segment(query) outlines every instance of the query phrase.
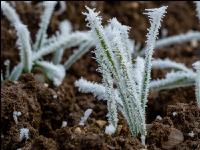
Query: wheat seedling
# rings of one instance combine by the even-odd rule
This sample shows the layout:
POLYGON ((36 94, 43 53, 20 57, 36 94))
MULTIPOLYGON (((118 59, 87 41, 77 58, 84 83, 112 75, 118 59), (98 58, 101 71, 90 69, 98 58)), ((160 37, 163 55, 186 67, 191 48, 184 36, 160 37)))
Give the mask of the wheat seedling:
POLYGON ((111 134, 115 132, 117 125, 118 119, 117 114, 118 116, 117 110, 121 111, 128 123, 131 133, 135 137, 139 134, 141 135, 142 143, 144 144, 146 133, 145 115, 145 111, 147 100, 147 96, 149 92, 149 86, 151 67, 151 62, 153 51, 155 45, 156 39, 161 23, 161 21, 165 13, 167 7, 163 7, 155 9, 147 9, 145 13, 149 17, 151 26, 148 31, 147 38, 147 48, 145 51, 145 59, 143 60, 139 58, 137 59, 135 64, 132 63, 132 53, 133 51, 129 45, 128 32, 130 28, 119 23, 116 18, 110 19, 108 26, 104 29, 101 24, 101 17, 98 16, 100 12, 96 12, 92 9, 86 7, 89 13, 84 13, 86 16, 86 20, 95 38, 95 42, 96 48, 95 53, 96 59, 99 65, 98 71, 102 74, 102 85, 97 85, 99 84, 89 82, 83 79, 76 81, 75 84, 79 89, 79 91, 86 92, 91 92, 95 94, 99 99, 103 99, 107 100, 108 114, 108 120, 109 124, 106 128, 105 133, 111 134), (133 74, 137 71, 137 77, 133 74), (139 64, 144 65, 139 68, 139 64), (115 84, 116 88, 113 88, 115 84), (139 63, 142 61, 144 63, 139 63))
POLYGON ((41 18, 41 22, 39 25, 40 27, 36 35, 36 41, 32 44, 29 31, 26 25, 23 24, 19 17, 14 8, 12 8, 10 4, 4 1, 1 1, 1 9, 3 13, 6 17, 11 23, 14 27, 16 29, 18 38, 17 43, 18 47, 20 51, 20 62, 11 72, 8 77, 7 72, 4 80, 2 73, 1 76, 1 81, 4 81, 5 79, 14 80, 18 79, 22 72, 31 72, 34 66, 40 66, 44 71, 49 79, 53 81, 53 83, 57 86, 61 84, 65 76, 65 70, 67 69, 78 59, 91 48, 91 44, 92 39, 89 32, 80 32, 82 31, 71 32, 71 24, 66 20, 60 23, 59 30, 54 36, 48 38, 47 29, 55 7, 57 3, 56 1, 45 1, 41 3, 44 7, 44 12, 41 18), (63 54, 65 49, 69 48, 78 46, 79 50, 75 51, 75 53, 64 63, 65 65, 60 64, 63 54), (43 60, 46 55, 51 53, 55 53, 53 55, 52 63, 48 61, 43 60), (57 73, 53 73, 51 72, 57 71, 57 73))

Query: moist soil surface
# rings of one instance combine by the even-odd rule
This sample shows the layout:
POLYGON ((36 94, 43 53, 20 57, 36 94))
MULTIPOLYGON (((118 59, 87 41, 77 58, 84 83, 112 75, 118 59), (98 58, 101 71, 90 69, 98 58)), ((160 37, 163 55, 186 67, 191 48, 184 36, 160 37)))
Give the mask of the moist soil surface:
MULTIPOLYGON (((132 138, 126 122, 120 113, 119 116, 119 121, 117 130, 115 134, 110 136, 105 134, 105 126, 108 124, 106 116, 107 112, 106 102, 96 100, 91 94, 85 94, 78 92, 74 86, 74 82, 81 77, 94 81, 101 82, 101 75, 96 72, 97 64, 93 58, 93 53, 88 52, 69 69, 62 85, 58 87, 54 87, 51 82, 43 83, 39 82, 35 78, 38 72, 34 70, 32 74, 22 74, 18 82, 6 81, 1 87, 1 148, 4 150, 15 150, 19 148, 26 150, 30 149, 39 150, 55 150, 59 149, 82 150, 137 150, 146 148, 141 143, 139 138, 132 138), (88 108, 92 108, 93 112, 83 127, 79 125, 80 119, 88 108), (20 141, 19 130, 22 128, 29 128, 29 139, 20 141), (22 115, 18 117, 17 122, 13 117, 13 111, 20 111, 22 115), (67 121, 67 126, 62 127, 63 121, 67 121)), ((195 91, 193 86, 186 88, 178 88, 174 90, 165 90, 158 92, 151 92, 149 96, 147 110, 147 135, 146 144, 148 149, 153 150, 165 149, 184 150, 196 150, 200 149, 200 110, 195 102, 195 91)), ((141 47, 144 47, 145 37, 149 25, 148 20, 142 13, 145 8, 149 8, 158 7, 162 5, 168 5, 167 13, 163 21, 161 30, 167 29, 168 36, 186 32, 190 30, 200 30, 194 4, 190 2, 120 2, 111 1, 109 2, 67 2, 67 10, 61 15, 54 13, 47 33, 51 35, 57 30, 59 22, 64 19, 70 20, 75 30, 87 30, 84 16, 80 13, 85 11, 84 5, 96 7, 101 13, 104 23, 110 18, 115 17, 122 23, 131 27, 130 33, 130 37, 136 41, 141 43, 141 47)), ((195 46, 190 42, 182 44, 178 44, 157 50, 154 54, 154 58, 169 58, 179 62, 185 63, 188 67, 192 67, 192 63, 200 58, 199 43, 195 46)), ((19 61, 19 52, 16 46, 16 32, 3 15, 1 13, 1 67, 4 73, 4 61, 8 58, 11 62, 11 67, 15 66, 19 61)), ((28 25, 33 41, 38 28, 38 24, 42 10, 41 6, 37 3, 28 4, 21 2, 14 2, 16 9, 24 23, 28 25)), ((167 71, 161 70, 152 70, 152 79, 163 77, 167 71)), ((66 50, 62 61, 66 60, 72 52, 72 49, 66 50)), ((56 10, 60 9, 58 4, 56 10)))

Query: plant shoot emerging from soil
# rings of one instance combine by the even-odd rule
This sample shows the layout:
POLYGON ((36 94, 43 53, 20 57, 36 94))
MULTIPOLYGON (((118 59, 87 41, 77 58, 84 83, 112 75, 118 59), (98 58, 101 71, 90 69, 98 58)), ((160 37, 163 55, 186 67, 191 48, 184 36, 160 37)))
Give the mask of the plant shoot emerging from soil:
POLYGON ((19 150, 26 149, 93 149, 97 150, 118 149, 135 149, 139 150, 154 149, 198 149, 200 145, 199 141, 200 129, 200 62, 199 58, 200 50, 200 30, 198 12, 198 2, 141 2, 119 2, 95 1, 87 2, 43 1, 39 2, 27 1, 12 1, 6 2, 2 0, 1 36, 2 48, 1 93, 1 149, 19 150), (92 48, 96 48, 93 53, 87 53, 79 62, 75 61, 92 48), (85 9, 85 5, 95 8, 101 12, 101 16, 93 9, 85 9), (85 29, 86 21, 89 27, 88 31, 76 31, 76 29, 85 29), (145 8, 152 8, 161 7, 156 9, 147 9, 144 16, 141 12, 145 8), (167 6, 167 17, 162 20, 166 10, 163 4, 167 6), (106 18, 112 18, 103 26, 106 18), (134 26, 134 30, 124 25, 134 26), (129 35, 135 38, 129 40, 129 35), (113 13, 117 18, 112 19, 113 13), (104 101, 99 103, 95 99, 104 101), (85 15, 79 15, 86 11, 85 15), (124 21, 122 24, 117 20, 124 21), (94 94, 84 94, 80 92, 94 94), (68 52, 64 51, 69 48, 68 52))
MULTIPOLYGON (((164 7, 153 9, 147 9, 145 13, 149 17, 151 26, 148 31, 146 44, 147 44, 145 52, 145 59, 136 58, 136 63, 132 65, 132 49, 130 49, 128 35, 129 27, 125 26, 118 22, 116 18, 110 19, 108 26, 104 29, 101 24, 101 17, 99 16, 99 12, 95 12, 94 10, 87 7, 88 13, 83 13, 86 17, 86 21, 88 21, 88 25, 91 29, 93 34, 94 34, 96 47, 95 53, 96 59, 99 65, 98 71, 102 74, 103 78, 103 85, 105 88, 105 93, 103 97, 107 100, 108 114, 108 120, 109 124, 106 128, 106 133, 110 134, 115 132, 117 125, 118 119, 118 115, 117 111, 120 110, 126 119, 130 128, 131 133, 135 137, 139 134, 141 134, 142 142, 144 144, 146 133, 145 114, 145 110, 147 101, 147 97, 149 92, 149 85, 151 69, 152 64, 151 63, 152 56, 158 32, 161 25, 161 21, 166 11, 167 7, 163 6, 164 7), (137 71, 137 77, 133 75, 137 71), (144 66, 139 67, 139 64, 144 66)), ((82 79, 74 83, 79 87, 80 91, 88 91, 93 88, 91 87, 88 89, 81 88, 80 82, 86 82, 82 79)), ((93 85, 97 90, 95 91, 93 90, 89 92, 92 92, 97 94, 101 93, 102 88, 98 89, 98 86, 93 85)))
POLYGON ((18 47, 20 51, 20 63, 12 70, 11 74, 6 73, 5 80, 1 73, 1 81, 7 80, 18 80, 18 79, 22 72, 32 72, 33 67, 37 66, 41 67, 49 79, 53 81, 54 85, 59 86, 62 82, 65 76, 65 70, 67 69, 78 59, 87 51, 91 48, 91 38, 90 33, 86 32, 77 32, 71 33, 72 28, 70 22, 66 20, 60 23, 59 30, 54 36, 48 38, 47 31, 54 9, 57 3, 56 1, 45 1, 41 3, 44 7, 44 12, 41 18, 41 22, 39 25, 39 29, 36 35, 35 43, 32 44, 29 31, 26 25, 23 24, 15 10, 8 2, 1 1, 1 9, 3 13, 6 17, 16 29, 18 38, 17 43, 18 47), (70 48, 76 46, 80 47, 75 52, 70 58, 70 59, 65 62, 64 65, 60 64, 63 54, 65 49, 70 48), (51 54, 49 53, 53 53, 52 62, 47 61, 43 60, 46 55, 51 54))
POLYGON ((29 129, 27 128, 21 128, 20 131, 20 138, 19 136, 21 142, 23 140, 25 139, 25 140, 29 139, 29 129))
POLYGON ((22 113, 17 111, 14 111, 13 114, 13 118, 16 124, 18 124, 18 117, 22 115, 22 113))
POLYGON ((87 121, 93 110, 92 109, 88 109, 84 112, 84 116, 82 117, 81 118, 81 119, 79 123, 79 125, 84 126, 86 121, 87 121))

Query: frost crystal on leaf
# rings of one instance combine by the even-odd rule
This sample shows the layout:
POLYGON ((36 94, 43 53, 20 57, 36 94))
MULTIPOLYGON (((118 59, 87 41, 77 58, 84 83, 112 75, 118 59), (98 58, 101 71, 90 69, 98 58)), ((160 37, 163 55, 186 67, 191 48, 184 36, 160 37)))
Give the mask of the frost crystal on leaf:
MULTIPOLYGON (((105 86, 104 88, 103 84, 100 84, 93 82, 88 81, 82 78, 80 79, 76 81, 75 80, 75 85, 78 89, 80 92, 85 93, 93 93, 94 97, 95 97, 99 100, 106 100, 104 101, 108 100, 106 98, 105 86)), ((122 108, 123 106, 121 105, 123 105, 121 100, 119 96, 119 90, 118 92, 116 88, 114 92, 115 96, 115 99, 119 108, 120 107, 122 108)))
POLYGON ((94 96, 98 98, 96 99, 105 99, 105 87, 103 85, 97 84, 98 83, 88 81, 82 78, 80 79, 75 82, 75 86, 78 87, 78 90, 83 93, 93 93, 94 96))
POLYGON ((82 117, 81 118, 81 119, 79 123, 79 125, 84 126, 85 122, 87 121, 93 110, 92 109, 88 109, 84 112, 84 116, 82 117))

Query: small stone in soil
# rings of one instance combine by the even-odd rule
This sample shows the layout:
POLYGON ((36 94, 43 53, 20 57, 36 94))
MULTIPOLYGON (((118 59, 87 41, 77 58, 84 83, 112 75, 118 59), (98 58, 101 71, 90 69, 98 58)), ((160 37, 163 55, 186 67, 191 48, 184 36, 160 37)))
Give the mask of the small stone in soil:
POLYGON ((81 127, 76 127, 78 128, 75 128, 74 132, 77 134, 81 134, 82 132, 80 128, 81 127))
POLYGON ((20 82, 16 81, 13 81, 14 84, 18 84, 20 82))
POLYGON ((50 86, 46 83, 44 83, 45 88, 46 87, 48 87, 50 86))
POLYGON ((197 40, 193 40, 191 41, 191 45, 193 48, 197 48, 198 46, 198 41, 197 40))
POLYGON ((102 128, 106 125, 106 121, 102 120, 97 120, 96 122, 99 127, 102 128))

